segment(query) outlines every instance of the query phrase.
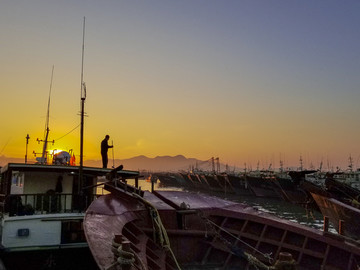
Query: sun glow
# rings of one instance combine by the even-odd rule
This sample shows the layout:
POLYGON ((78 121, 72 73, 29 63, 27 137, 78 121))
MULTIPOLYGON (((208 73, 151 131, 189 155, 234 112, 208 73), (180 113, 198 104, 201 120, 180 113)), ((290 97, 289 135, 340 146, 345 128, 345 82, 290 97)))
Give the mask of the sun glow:
POLYGON ((65 150, 57 149, 52 149, 54 150, 49 150, 49 154, 50 152, 52 156, 53 156, 60 153, 61 152, 65 150))

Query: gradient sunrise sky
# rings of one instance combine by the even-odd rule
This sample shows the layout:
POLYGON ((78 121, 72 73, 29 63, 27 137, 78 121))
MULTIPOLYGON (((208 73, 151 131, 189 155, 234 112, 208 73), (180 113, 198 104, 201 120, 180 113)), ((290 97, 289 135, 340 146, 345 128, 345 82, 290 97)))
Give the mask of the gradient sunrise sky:
POLYGON ((50 113, 50 140, 55 139, 55 149, 74 149, 75 154, 79 155, 80 83, 83 18, 86 17, 84 77, 87 88, 84 155, 85 159, 100 159, 100 142, 107 133, 113 141, 115 158, 122 159, 143 155, 150 157, 179 154, 204 160, 215 157, 232 166, 244 167, 244 163, 255 168, 258 161, 261 167, 279 167, 280 158, 286 166, 299 166, 299 157, 303 158, 305 166, 318 166, 322 160, 325 166, 347 166, 349 154, 358 168, 360 160, 360 1, 268 0, 233 0, 137 1, 108 0, 96 1, 2 0, 0 4, 1 61, 0 70, 1 106, 0 156, 25 157, 25 135, 30 134, 28 157, 34 158, 32 152, 42 152, 36 138, 43 139, 52 67, 54 65, 50 113))

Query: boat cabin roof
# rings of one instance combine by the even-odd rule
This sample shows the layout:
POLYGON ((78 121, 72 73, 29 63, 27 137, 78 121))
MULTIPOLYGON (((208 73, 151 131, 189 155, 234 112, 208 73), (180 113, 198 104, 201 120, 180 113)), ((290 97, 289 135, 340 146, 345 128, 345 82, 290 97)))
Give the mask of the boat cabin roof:
MULTIPOLYGON (((25 171, 48 172, 57 172, 78 174, 80 166, 75 166, 53 165, 33 164, 17 163, 9 163, 1 168, 0 172, 3 174, 13 171, 25 171)), ((83 173, 87 175, 102 176, 110 173, 115 169, 109 169, 94 167, 83 167, 83 173)), ((116 171, 117 176, 127 179, 128 178, 132 178, 139 177, 139 171, 121 170, 120 169, 116 171)))

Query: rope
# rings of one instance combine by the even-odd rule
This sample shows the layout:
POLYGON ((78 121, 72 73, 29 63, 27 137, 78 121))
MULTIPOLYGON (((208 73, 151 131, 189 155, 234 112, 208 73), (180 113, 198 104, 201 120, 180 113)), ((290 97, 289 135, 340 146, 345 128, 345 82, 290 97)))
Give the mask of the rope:
POLYGON ((130 252, 122 250, 122 246, 120 243, 116 243, 113 238, 112 242, 112 246, 111 249, 116 258, 117 258, 114 263, 105 268, 105 270, 109 270, 116 266, 117 265, 133 265, 137 259, 141 267, 141 269, 146 270, 146 266, 145 265, 141 259, 136 253, 134 250, 130 249, 130 252))
POLYGON ((154 221, 154 224, 156 224, 159 237, 159 239, 161 246, 169 251, 178 269, 181 270, 181 268, 170 246, 170 241, 167 234, 166 230, 162 222, 159 214, 157 209, 149 202, 137 194, 133 193, 132 195, 140 200, 147 206, 150 208, 150 212, 151 216, 154 221))
MULTIPOLYGON (((271 253, 267 254, 261 252, 252 246, 242 240, 218 225, 210 220, 204 217, 203 217, 208 223, 229 235, 249 248, 263 256, 264 258, 268 260, 270 264, 272 264, 274 260, 269 256, 273 255, 271 253)), ((222 239, 222 240, 227 242, 227 244, 231 246, 229 242, 227 240, 223 239, 219 233, 217 233, 222 239)))
POLYGON ((258 267, 262 268, 263 269, 270 270, 275 269, 274 267, 265 265, 265 264, 260 261, 254 256, 248 253, 244 252, 245 255, 247 260, 257 269, 259 269, 258 267))
POLYGON ((207 224, 212 225, 216 235, 223 241, 234 255, 245 258, 249 263, 257 269, 274 270, 281 270, 286 269, 291 270, 295 270, 296 262, 294 259, 288 260, 282 261, 284 260, 277 260, 273 266, 269 266, 260 261, 258 258, 250 254, 237 246, 233 245, 219 234, 214 228, 216 227, 229 235, 253 250, 260 254, 269 261, 272 265, 274 260, 270 257, 272 253, 268 254, 265 254, 256 249, 240 239, 231 233, 219 226, 215 223, 203 216, 202 218, 206 219, 205 228, 206 230, 205 235, 206 238, 207 234, 207 224))

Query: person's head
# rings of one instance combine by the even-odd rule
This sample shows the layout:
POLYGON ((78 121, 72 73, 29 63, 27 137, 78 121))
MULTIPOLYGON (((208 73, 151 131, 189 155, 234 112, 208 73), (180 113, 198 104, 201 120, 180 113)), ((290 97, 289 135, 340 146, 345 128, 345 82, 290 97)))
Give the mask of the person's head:
POLYGON ((107 140, 109 140, 110 136, 108 135, 106 135, 105 138, 107 140))

